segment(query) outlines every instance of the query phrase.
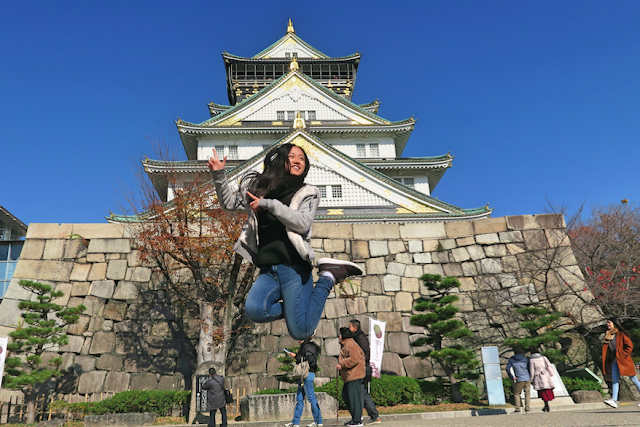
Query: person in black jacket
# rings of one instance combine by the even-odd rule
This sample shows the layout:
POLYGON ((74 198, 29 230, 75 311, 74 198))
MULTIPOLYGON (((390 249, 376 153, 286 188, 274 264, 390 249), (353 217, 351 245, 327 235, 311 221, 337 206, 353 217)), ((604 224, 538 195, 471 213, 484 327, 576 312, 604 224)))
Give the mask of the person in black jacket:
POLYGON ((224 391, 224 377, 216 374, 216 368, 209 368, 209 374, 210 378, 202 385, 202 390, 207 390, 207 403, 206 410, 210 411, 209 427, 215 427, 215 421, 216 411, 219 409, 222 416, 222 422, 221 427, 227 427, 227 420, 226 405, 224 391))
POLYGON ((297 353, 287 352, 288 356, 294 358, 297 364, 302 363, 305 359, 309 364, 309 375, 303 380, 298 380, 298 386, 296 400, 296 405, 292 422, 285 424, 285 427, 299 427, 299 423, 304 409, 304 397, 309 401, 314 421, 306 427, 323 427, 323 422, 319 405, 316 398, 313 384, 317 370, 317 363, 320 352, 320 347, 308 338, 300 342, 300 347, 297 353))
POLYGON ((363 394, 363 406, 370 417, 370 424, 377 424, 381 423, 381 419, 374 403, 368 391, 368 384, 371 380, 371 375, 372 371, 370 367, 370 344, 366 335, 362 330, 360 321, 353 319, 349 322, 349 328, 354 334, 354 339, 356 342, 362 349, 365 355, 365 359, 366 375, 362 383, 363 394))

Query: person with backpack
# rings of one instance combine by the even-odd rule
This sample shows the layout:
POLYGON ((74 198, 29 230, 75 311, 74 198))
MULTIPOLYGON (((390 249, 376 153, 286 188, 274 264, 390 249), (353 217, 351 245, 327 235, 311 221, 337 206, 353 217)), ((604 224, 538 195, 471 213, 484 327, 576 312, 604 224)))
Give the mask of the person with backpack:
POLYGON ((376 407, 368 391, 368 386, 372 379, 372 370, 370 364, 370 342, 366 335, 361 328, 361 321, 352 318, 349 323, 349 328, 354 335, 354 339, 363 351, 365 358, 365 364, 366 374, 362 384, 363 406, 370 418, 370 422, 367 424, 378 424, 382 422, 376 407))
POLYGON ((207 394, 207 401, 206 410, 210 411, 210 416, 208 426, 211 427, 215 427, 216 410, 220 410, 222 421, 221 427, 227 427, 227 421, 226 404, 224 390, 224 377, 217 375, 215 368, 209 368, 209 374, 210 378, 203 383, 202 390, 206 390, 207 394))
POLYGON ((530 413, 530 400, 531 378, 529 371, 529 359, 524 354, 524 350, 521 348, 515 348, 515 354, 509 360, 506 368, 507 374, 513 383, 513 391, 515 399, 515 409, 514 413, 521 413, 522 404, 521 399, 521 394, 524 389, 525 397, 525 412, 530 413))
POLYGON ((295 359, 296 365, 306 361, 309 366, 309 373, 305 379, 298 378, 298 386, 296 398, 296 405, 293 418, 291 422, 284 425, 284 427, 299 427, 299 423, 304 409, 304 397, 309 402, 314 420, 312 423, 307 425, 307 427, 323 427, 323 422, 319 405, 317 401, 313 385, 317 369, 317 361, 320 354, 320 347, 308 338, 300 342, 300 347, 297 353, 287 352, 287 355, 295 359))

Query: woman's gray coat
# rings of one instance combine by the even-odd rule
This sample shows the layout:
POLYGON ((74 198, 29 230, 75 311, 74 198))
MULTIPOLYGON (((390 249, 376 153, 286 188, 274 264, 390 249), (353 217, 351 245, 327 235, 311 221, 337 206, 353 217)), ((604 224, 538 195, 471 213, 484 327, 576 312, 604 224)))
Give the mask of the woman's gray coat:
POLYGON ((217 374, 203 383, 202 390, 207 390, 207 403, 206 410, 209 411, 216 409, 220 409, 226 405, 223 386, 224 384, 224 378, 217 374))

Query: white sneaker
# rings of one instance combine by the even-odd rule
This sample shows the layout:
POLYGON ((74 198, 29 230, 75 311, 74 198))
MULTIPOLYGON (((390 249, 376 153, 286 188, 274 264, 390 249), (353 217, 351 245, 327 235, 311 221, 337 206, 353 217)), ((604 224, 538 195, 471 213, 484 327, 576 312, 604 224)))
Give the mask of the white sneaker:
POLYGON ((313 423, 307 425, 307 427, 323 427, 323 424, 316 424, 315 420, 314 422, 311 422, 313 423))
POLYGON ((614 408, 617 408, 618 406, 617 402, 615 400, 611 399, 606 399, 605 398, 604 403, 614 408))
POLYGON ((283 426, 286 427, 299 427, 299 425, 296 425, 291 422, 288 423, 283 426))

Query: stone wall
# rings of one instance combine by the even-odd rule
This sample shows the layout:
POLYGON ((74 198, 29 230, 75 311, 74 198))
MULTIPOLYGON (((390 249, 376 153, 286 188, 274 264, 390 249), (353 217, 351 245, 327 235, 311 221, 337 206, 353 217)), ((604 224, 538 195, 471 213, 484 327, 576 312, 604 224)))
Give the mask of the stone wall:
MULTIPOLYGON (((429 361, 418 358, 415 354, 423 349, 409 345, 424 332, 409 322, 415 300, 428 292, 418 279, 424 272, 458 277, 462 284, 459 295, 460 318, 476 333, 470 345, 499 345, 506 336, 522 333, 508 309, 514 304, 543 304, 566 313, 569 330, 573 321, 598 322, 602 317, 585 303, 591 296, 583 291, 582 278, 564 232, 565 225, 560 215, 535 215, 446 223, 369 224, 315 224, 312 244, 318 255, 354 260, 365 270, 357 297, 348 297, 331 294, 316 332, 315 341, 322 346, 320 384, 335 376, 334 368, 340 348, 337 337, 338 329, 354 318, 359 319, 366 331, 370 317, 387 321, 386 350, 381 368, 385 372, 425 379, 441 374, 429 361)), ((0 307, 0 335, 5 335, 19 320, 18 301, 31 297, 18 284, 19 279, 29 279, 51 284, 66 294, 58 303, 69 306, 85 305, 87 310, 78 323, 69 328, 69 344, 51 352, 51 356, 61 353, 66 374, 57 384, 57 391, 64 394, 114 392, 130 389, 184 389, 194 369, 198 327, 196 319, 177 322, 175 309, 164 304, 164 297, 150 268, 141 264, 124 227, 116 224, 31 224, 14 278, 0 307)), ((288 336, 284 319, 270 324, 256 325, 254 329, 235 340, 227 363, 226 374, 232 388, 271 388, 279 385, 274 376, 279 373, 276 357, 283 348, 298 344, 288 336)), ((576 350, 572 357, 575 364, 587 362, 588 357, 576 350)))

